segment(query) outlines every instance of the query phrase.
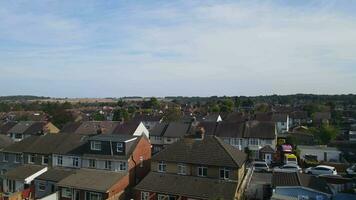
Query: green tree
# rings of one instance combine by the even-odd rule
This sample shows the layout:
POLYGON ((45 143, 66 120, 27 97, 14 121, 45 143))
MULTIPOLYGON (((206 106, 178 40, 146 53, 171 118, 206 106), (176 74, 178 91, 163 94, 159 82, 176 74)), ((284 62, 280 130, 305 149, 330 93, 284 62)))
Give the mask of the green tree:
POLYGON ((104 121, 105 120, 105 116, 99 112, 95 112, 94 114, 93 112, 92 119, 95 121, 104 121))
POLYGON ((168 122, 177 121, 181 119, 182 119, 183 116, 181 110, 178 108, 169 108, 166 112, 164 116, 164 121, 168 122))
POLYGON ((225 99, 225 100, 221 102, 220 109, 221 112, 227 112, 225 113, 232 112, 234 108, 234 104, 233 100, 229 99, 225 99))
POLYGON ((120 121, 124 120, 125 121, 129 119, 129 112, 125 109, 118 109, 114 111, 113 120, 114 121, 120 121))
POLYGON ((338 131, 336 128, 330 125, 323 125, 319 128, 311 128, 311 131, 314 135, 317 140, 320 144, 329 144, 330 141, 336 138, 338 131))

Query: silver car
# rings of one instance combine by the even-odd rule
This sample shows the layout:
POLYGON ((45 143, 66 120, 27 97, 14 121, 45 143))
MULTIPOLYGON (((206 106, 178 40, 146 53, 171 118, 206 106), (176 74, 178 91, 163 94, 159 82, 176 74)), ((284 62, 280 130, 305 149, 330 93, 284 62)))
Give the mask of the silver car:
POLYGON ((262 161, 256 161, 252 163, 252 168, 253 166, 254 171, 259 172, 268 172, 270 170, 268 164, 266 162, 262 161))
POLYGON ((300 172, 301 174, 302 170, 298 165, 292 164, 288 164, 278 167, 273 168, 273 172, 300 172))

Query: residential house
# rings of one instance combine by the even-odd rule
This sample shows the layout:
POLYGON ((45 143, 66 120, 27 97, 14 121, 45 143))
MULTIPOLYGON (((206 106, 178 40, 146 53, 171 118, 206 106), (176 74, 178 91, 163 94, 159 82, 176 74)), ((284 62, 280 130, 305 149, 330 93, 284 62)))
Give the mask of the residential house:
POLYGON ((5 135, 0 135, 0 150, 1 150, 10 145, 14 142, 13 141, 12 139, 5 135))
POLYGON ((127 172, 117 172, 107 171, 88 169, 80 169, 58 182, 59 191, 58 200, 93 200, 116 199, 125 199, 125 194, 124 192, 128 184, 129 180, 127 172))
POLYGON ((121 122, 115 121, 86 121, 78 123, 78 122, 72 124, 68 124, 65 128, 66 130, 63 132, 69 132, 67 133, 74 132, 75 134, 86 135, 107 134, 112 134, 115 129, 120 123, 121 122))
POLYGON ((47 171, 35 178, 34 182, 35 190, 35 199, 46 197, 58 191, 58 182, 75 173, 75 170, 66 168, 49 168, 47 171))
POLYGON ((319 161, 334 162, 340 162, 341 160, 341 151, 334 147, 329 147, 325 145, 316 145, 310 146, 302 145, 298 145, 298 149, 300 150, 300 158, 303 159, 304 159, 309 156, 315 157, 315 159, 319 161))
POLYGON ((139 114, 140 115, 135 115, 132 121, 138 122, 142 122, 145 127, 146 127, 148 131, 150 131, 158 124, 162 123, 163 119, 163 116, 161 115, 155 115, 139 114))
POLYGON ((331 119, 331 113, 329 112, 317 112, 313 114, 313 123, 319 126, 321 126, 323 124, 329 124, 329 123, 331 119))
POLYGON ((216 136, 205 136, 203 133, 200 138, 195 139, 189 138, 182 139, 170 145, 152 157, 151 172, 135 187, 136 193, 135 199, 147 200, 160 199, 235 199, 238 193, 238 190, 244 177, 245 171, 246 154, 230 145, 225 143, 216 136))
POLYGON ((42 121, 20 121, 7 132, 7 135, 12 139, 17 142, 22 140, 33 135, 43 135, 49 133, 58 133, 59 129, 50 122, 42 121))
POLYGON ((142 122, 132 121, 128 122, 121 123, 115 127, 115 128, 112 133, 113 134, 125 135, 140 136, 145 135, 148 139, 149 137, 149 132, 148 130, 142 122))
POLYGON ((305 111, 294 111, 288 116, 290 117, 289 122, 289 126, 292 127, 296 126, 300 126, 307 123, 308 119, 308 113, 305 111))
POLYGON ((145 135, 140 136, 120 135, 115 134, 109 135, 101 134, 88 138, 87 142, 82 146, 81 165, 80 169, 73 174, 58 182, 58 186, 60 187, 60 199, 75 198, 83 199, 84 198, 96 198, 100 199, 115 198, 122 198, 126 195, 130 196, 130 193, 125 193, 125 191, 142 179, 148 172, 150 167, 151 150, 151 146, 148 139, 145 135))
POLYGON ((298 199, 321 200, 327 200, 331 199, 333 193, 332 192, 326 181, 315 176, 310 175, 301 173, 273 173, 272 179, 273 195, 271 199, 276 199, 273 197, 277 195, 285 197, 283 198, 287 200, 290 196, 298 199))
POLYGON ((15 197, 20 196, 21 199, 29 199, 29 198, 33 199, 34 197, 35 190, 34 179, 48 170, 48 168, 44 166, 32 165, 22 165, 20 166, 10 170, 4 174, 3 186, 4 196, 5 197, 9 197, 7 198, 12 199, 15 197))
POLYGON ((171 122, 169 123, 163 123, 158 125, 151 131, 150 136, 150 140, 152 145, 153 151, 151 152, 155 153, 159 152, 161 150, 166 146, 178 141, 191 133, 191 129, 192 125, 191 123, 177 122, 171 122))
POLYGON ((9 122, 0 123, 0 134, 3 135, 7 135, 8 131, 14 126, 18 123, 14 121, 7 121, 9 122))
POLYGON ((271 147, 264 150, 268 150, 272 149, 275 150, 276 146, 277 134, 276 127, 274 123, 269 121, 258 121, 254 120, 240 123, 236 122, 205 123, 199 123, 198 127, 202 128, 207 135, 214 135, 220 137, 224 142, 229 144, 241 150, 248 149, 251 153, 251 159, 258 159, 263 156, 269 163, 272 159, 272 152, 264 152, 260 155, 260 150, 267 145, 271 147))
POLYGON ((277 131, 278 134, 282 134, 287 132, 289 131, 289 127, 290 123, 289 120, 289 115, 284 113, 273 113, 272 117, 272 121, 276 123, 276 127, 277 131))
POLYGON ((198 118, 195 120, 202 122, 219 122, 223 121, 221 116, 219 115, 221 114, 208 114, 208 115, 198 118))

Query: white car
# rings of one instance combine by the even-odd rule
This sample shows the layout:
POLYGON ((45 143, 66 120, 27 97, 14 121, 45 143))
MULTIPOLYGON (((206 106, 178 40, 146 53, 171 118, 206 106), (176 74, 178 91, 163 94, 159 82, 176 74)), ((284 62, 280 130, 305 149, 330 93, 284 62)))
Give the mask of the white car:
POLYGON ((335 167, 324 165, 319 165, 315 167, 310 167, 305 170, 305 173, 316 175, 337 175, 337 171, 336 171, 335 167))
POLYGON ((298 165, 292 164, 288 164, 278 167, 273 168, 273 172, 300 172, 301 174, 302 170, 298 165))
POLYGON ((353 164, 352 166, 346 169, 346 173, 351 176, 355 176, 356 174, 356 164, 353 164))
POLYGON ((254 171, 259 172, 268 172, 269 170, 268 164, 266 162, 262 161, 256 161, 252 163, 252 164, 254 171))

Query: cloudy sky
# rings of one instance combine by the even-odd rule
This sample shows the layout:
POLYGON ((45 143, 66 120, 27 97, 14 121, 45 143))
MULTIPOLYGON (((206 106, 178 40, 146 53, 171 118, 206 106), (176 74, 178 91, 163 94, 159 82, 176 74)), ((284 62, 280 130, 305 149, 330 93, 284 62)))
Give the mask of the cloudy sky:
POLYGON ((5 95, 27 94, 60 97, 83 97, 158 96, 179 95, 192 96, 231 95, 254 95, 308 93, 329 94, 356 93, 356 1, 328 0, 314 1, 310 0, 240 1, 167 1, 97 0, 19 1, 0 1, 0 96, 5 95))

